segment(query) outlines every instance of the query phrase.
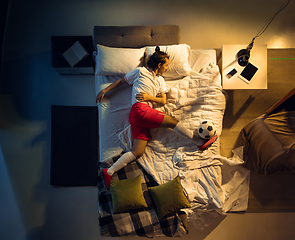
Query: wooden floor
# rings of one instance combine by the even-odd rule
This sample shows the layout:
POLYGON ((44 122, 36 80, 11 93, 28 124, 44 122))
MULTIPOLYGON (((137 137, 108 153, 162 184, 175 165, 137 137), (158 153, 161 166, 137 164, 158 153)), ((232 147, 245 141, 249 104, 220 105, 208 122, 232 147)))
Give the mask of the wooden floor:
POLYGON ((232 150, 235 146, 236 141, 240 131, 245 125, 255 118, 263 114, 277 101, 292 89, 295 85, 295 49, 268 49, 268 77, 268 89, 262 92, 254 98, 249 97, 255 90, 226 90, 227 102, 223 125, 223 131, 220 137, 221 143, 221 155, 229 157, 232 155, 232 150))
MULTIPOLYGON (((263 114, 282 97, 295 87, 295 49, 272 49, 268 51, 268 89, 262 92, 254 98, 249 97, 255 90, 236 90, 226 91, 227 97, 227 104, 224 118, 222 134, 220 138, 221 142, 221 155, 231 157, 233 148, 240 145, 237 141, 238 136, 241 130, 244 126, 255 118, 263 114)), ((249 199, 247 212, 295 212, 295 193, 293 194, 289 189, 294 189, 295 179, 295 174, 284 173, 267 176, 262 176, 251 173, 249 199)))

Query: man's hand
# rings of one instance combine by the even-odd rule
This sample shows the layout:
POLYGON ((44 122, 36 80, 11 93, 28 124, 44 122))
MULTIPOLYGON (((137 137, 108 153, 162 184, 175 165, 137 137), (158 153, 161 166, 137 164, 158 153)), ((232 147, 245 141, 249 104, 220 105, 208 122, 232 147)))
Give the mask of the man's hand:
POLYGON ((160 96, 156 97, 155 97, 143 92, 141 92, 136 95, 136 97, 137 101, 141 102, 146 101, 150 101, 164 105, 166 104, 166 94, 161 94, 160 96))
POLYGON ((114 82, 107 87, 97 94, 96 99, 96 103, 101 102, 104 97, 105 94, 109 91, 118 87, 122 85, 127 82, 126 81, 124 77, 114 82))
POLYGON ((97 94, 96 99, 96 103, 101 102, 101 101, 103 98, 105 94, 105 93, 103 90, 97 94))
POLYGON ((146 94, 148 93, 141 92, 136 95, 136 99, 141 102, 145 101, 149 101, 150 99, 150 95, 146 94))

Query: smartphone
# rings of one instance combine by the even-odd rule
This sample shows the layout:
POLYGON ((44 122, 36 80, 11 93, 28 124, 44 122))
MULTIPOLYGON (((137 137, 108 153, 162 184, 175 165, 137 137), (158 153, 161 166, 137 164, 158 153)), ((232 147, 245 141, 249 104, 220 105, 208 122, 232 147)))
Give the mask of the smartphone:
POLYGON ((252 64, 250 63, 249 62, 243 70, 238 77, 244 81, 249 84, 253 77, 256 72, 257 72, 258 68, 252 64))
POLYGON ((226 76, 228 79, 235 75, 237 72, 237 70, 235 68, 233 69, 228 73, 227 72, 226 76))

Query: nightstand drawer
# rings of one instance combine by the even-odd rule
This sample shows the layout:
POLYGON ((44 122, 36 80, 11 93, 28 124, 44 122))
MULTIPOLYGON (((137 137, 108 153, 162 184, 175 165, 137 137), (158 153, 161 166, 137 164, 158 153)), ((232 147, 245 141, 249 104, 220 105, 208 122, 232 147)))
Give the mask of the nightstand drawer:
POLYGON ((61 75, 93 75, 94 73, 94 68, 92 67, 80 67, 82 68, 74 67, 75 68, 68 67, 70 68, 55 67, 56 71, 61 75))

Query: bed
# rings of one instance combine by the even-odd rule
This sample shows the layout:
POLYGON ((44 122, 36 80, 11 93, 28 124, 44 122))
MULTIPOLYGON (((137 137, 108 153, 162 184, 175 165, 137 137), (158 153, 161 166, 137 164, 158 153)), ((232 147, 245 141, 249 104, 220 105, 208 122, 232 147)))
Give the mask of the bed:
MULTIPOLYGON (((232 159, 220 156, 220 150, 219 137, 214 143, 204 150, 200 150, 197 145, 186 139, 179 136, 170 129, 152 129, 152 140, 148 143, 144 155, 113 175, 113 181, 119 182, 128 179, 134 179, 140 176, 140 182, 146 206, 138 205, 137 209, 127 209, 117 212, 114 203, 120 200, 104 186, 101 169, 98 174, 98 202, 100 230, 102 236, 119 236, 132 235, 152 237, 157 236, 180 236, 187 233, 187 221, 194 221, 196 227, 203 228, 210 224, 215 217, 233 211, 245 211, 247 207, 249 187, 249 171, 242 167, 243 146, 234 150, 232 159), (167 201, 180 185, 184 199, 169 208, 167 201), (151 188, 170 185, 171 189, 164 198, 156 198, 151 188), (159 215, 160 210, 168 214, 159 215), (185 205, 185 199, 189 204, 185 205)), ((147 58, 154 50, 157 45, 170 56, 169 70, 163 75, 168 88, 167 105, 154 107, 176 118, 185 124, 187 128, 195 131, 202 120, 210 120, 216 125, 218 137, 222 131, 223 116, 225 108, 225 98, 221 85, 221 78, 216 61, 216 51, 212 49, 193 49, 188 45, 180 42, 180 27, 173 25, 163 26, 94 26, 95 66, 95 88, 97 93, 107 86, 138 66, 144 65, 147 58)), ((131 107, 131 86, 123 86, 107 94, 102 102, 98 104, 99 134, 99 169, 110 166, 124 151, 129 151, 132 145, 132 129, 129 124, 128 118, 131 107)))

